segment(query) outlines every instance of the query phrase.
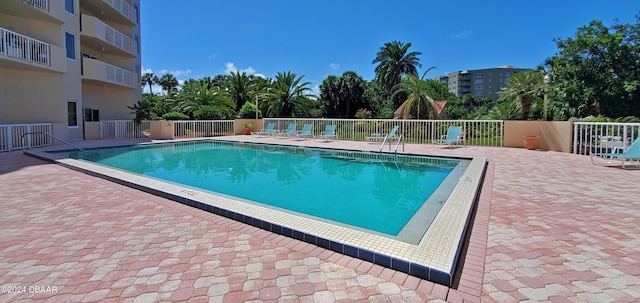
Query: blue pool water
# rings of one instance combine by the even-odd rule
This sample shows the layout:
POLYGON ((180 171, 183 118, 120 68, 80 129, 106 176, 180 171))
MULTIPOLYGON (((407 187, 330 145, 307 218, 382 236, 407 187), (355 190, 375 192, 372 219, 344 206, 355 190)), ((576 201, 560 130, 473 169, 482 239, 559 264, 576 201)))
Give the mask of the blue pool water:
POLYGON ((394 236, 398 234, 416 212, 442 183, 452 170, 466 160, 402 156, 359 152, 212 141, 98 149, 85 152, 70 152, 70 158, 85 160, 147 176, 214 192, 371 230, 394 236))

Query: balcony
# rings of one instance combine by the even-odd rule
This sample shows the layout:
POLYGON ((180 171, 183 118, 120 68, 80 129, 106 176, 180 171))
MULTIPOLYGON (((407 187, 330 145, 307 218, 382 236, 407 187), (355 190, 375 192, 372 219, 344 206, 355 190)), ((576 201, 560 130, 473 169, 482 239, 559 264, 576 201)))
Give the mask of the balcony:
POLYGON ((81 16, 81 43, 94 49, 120 56, 134 57, 136 56, 133 52, 137 47, 130 37, 122 33, 95 17, 83 14, 81 16))
POLYGON ((61 5, 54 5, 52 8, 49 4, 50 0, 2 0, 0 3, 0 11, 6 12, 10 15, 16 16, 28 19, 38 20, 56 24, 64 24, 64 7, 61 5))
POLYGON ((62 58, 62 48, 55 46, 21 34, 0 27, 0 67, 31 70, 45 70, 61 72, 67 70, 60 60, 55 60, 56 64, 52 64, 52 53, 59 57, 54 58, 62 58))
POLYGON ((130 4, 123 0, 83 0, 80 5, 85 9, 101 19, 111 22, 132 26, 136 25, 136 12, 132 11, 130 4))
POLYGON ((83 82, 91 83, 101 85, 119 86, 121 87, 132 88, 131 80, 132 72, 112 65, 96 59, 83 57, 82 60, 82 76, 83 82))

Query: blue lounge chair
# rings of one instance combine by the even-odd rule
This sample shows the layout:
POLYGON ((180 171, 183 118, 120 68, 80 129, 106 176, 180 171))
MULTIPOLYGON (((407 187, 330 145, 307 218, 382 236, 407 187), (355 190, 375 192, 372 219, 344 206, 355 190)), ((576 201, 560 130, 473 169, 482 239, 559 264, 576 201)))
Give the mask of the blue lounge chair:
POLYGON ((298 138, 298 140, 303 140, 308 137, 313 137, 312 129, 313 125, 314 124, 305 124, 300 132, 294 135, 294 137, 298 138))
POLYGON ((449 147, 460 144, 464 139, 462 135, 462 126, 449 126, 447 133, 447 134, 442 136, 440 140, 434 140, 433 143, 436 144, 442 145, 446 145, 449 147))
POLYGON ((396 134, 399 128, 399 126, 394 126, 392 130, 387 134, 372 134, 371 136, 365 137, 366 141, 371 142, 393 141, 399 139, 399 136, 396 134))
POLYGON ((610 153, 591 154, 591 160, 593 165, 597 164, 593 159, 597 157, 599 158, 608 159, 609 165, 613 160, 617 160, 621 161, 622 168, 626 168, 625 165, 625 161, 640 161, 640 137, 638 137, 624 152, 620 153, 617 152, 618 148, 614 148, 614 152, 610 153))
POLYGON ((321 134, 315 137, 316 140, 329 141, 331 141, 331 139, 337 139, 336 129, 336 125, 327 125, 324 132, 321 134))
POLYGON ((296 128, 297 124, 295 123, 289 123, 288 128, 284 131, 280 133, 277 133, 278 137, 283 138, 287 138, 293 136, 297 133, 296 128))
POLYGON ((275 129, 274 131, 275 123, 268 123, 267 127, 263 129, 259 132, 252 132, 251 135, 262 136, 268 136, 277 131, 275 129))

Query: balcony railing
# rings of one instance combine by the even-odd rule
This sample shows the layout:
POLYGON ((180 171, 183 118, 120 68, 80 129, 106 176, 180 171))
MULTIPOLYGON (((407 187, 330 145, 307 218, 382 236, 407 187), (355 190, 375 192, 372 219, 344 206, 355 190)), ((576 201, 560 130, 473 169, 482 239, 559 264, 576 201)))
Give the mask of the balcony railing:
POLYGON ((46 12, 48 12, 49 8, 49 0, 23 0, 27 3, 33 6, 34 7, 46 12))
POLYGON ((123 14, 125 16, 129 19, 130 19, 130 6, 126 1, 120 0, 103 0, 104 2, 108 4, 116 10, 123 14))
POLYGON ((105 26, 105 40, 114 45, 131 53, 131 38, 130 38, 122 33, 113 28, 108 25, 104 24, 105 26))
POLYGON ((90 79, 108 82, 125 86, 131 87, 131 82, 132 72, 104 62, 97 59, 83 57, 82 62, 82 74, 84 79, 90 79))
POLYGON ((3 40, 0 44, 0 53, 10 57, 48 66, 50 65, 50 54, 49 56, 50 49, 49 44, 14 32, 0 27, 0 36, 3 40))
POLYGON ((127 86, 131 86, 131 72, 127 70, 108 64, 104 63, 106 64, 106 76, 109 81, 127 86))

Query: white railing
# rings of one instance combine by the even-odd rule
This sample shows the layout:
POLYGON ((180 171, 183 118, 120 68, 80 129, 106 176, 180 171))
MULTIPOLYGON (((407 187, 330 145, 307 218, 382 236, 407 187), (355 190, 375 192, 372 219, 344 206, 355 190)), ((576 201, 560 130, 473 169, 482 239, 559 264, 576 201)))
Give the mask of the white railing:
POLYGON ((104 120, 100 122, 100 139, 140 139, 149 137, 150 125, 150 121, 144 121, 137 123, 131 120, 104 120))
POLYGON ((121 13, 129 19, 131 19, 130 14, 130 6, 126 1, 120 0, 102 0, 121 13))
POLYGON ((634 140, 640 136, 640 123, 619 123, 597 122, 574 122, 573 145, 573 153, 588 155, 592 153, 605 153, 609 152, 620 151, 627 148, 634 140))
POLYGON ((118 67, 105 63, 106 67, 106 79, 112 82, 124 85, 131 87, 131 72, 127 70, 118 67))
POLYGON ((40 123, 38 124, 16 124, 0 125, 0 152, 16 150, 24 148, 29 148, 47 146, 52 145, 52 138, 42 133, 29 135, 25 139, 23 147, 22 135, 26 133, 38 132, 51 133, 52 131, 52 123, 40 123))
POLYGON ((5 55, 11 57, 48 66, 50 58, 49 53, 49 44, 14 32, 0 27, 0 36, 2 40, 0 44, 0 53, 5 55))
POLYGON ((395 119, 391 120, 363 119, 328 119, 264 118, 264 125, 271 122, 276 123, 276 128, 280 130, 287 129, 289 123, 296 123, 299 130, 306 124, 313 124, 313 132, 317 135, 324 131, 326 126, 332 124, 337 126, 338 138, 343 140, 364 141, 369 137, 379 134, 388 134, 395 125, 401 126, 398 133, 402 135, 405 143, 430 143, 434 140, 438 140, 447 133, 449 126, 463 126, 464 145, 489 146, 503 146, 503 128, 504 122, 500 120, 413 120, 395 119))
POLYGON ((131 52, 131 38, 122 33, 118 31, 112 27, 104 23, 105 29, 105 40, 119 48, 131 52))
POLYGON ((217 136, 234 135, 234 120, 196 120, 194 121, 173 121, 174 129, 174 139, 191 138, 212 137, 217 136))
POLYGON ((48 12, 48 8, 49 0, 23 0, 27 3, 43 11, 48 12))

